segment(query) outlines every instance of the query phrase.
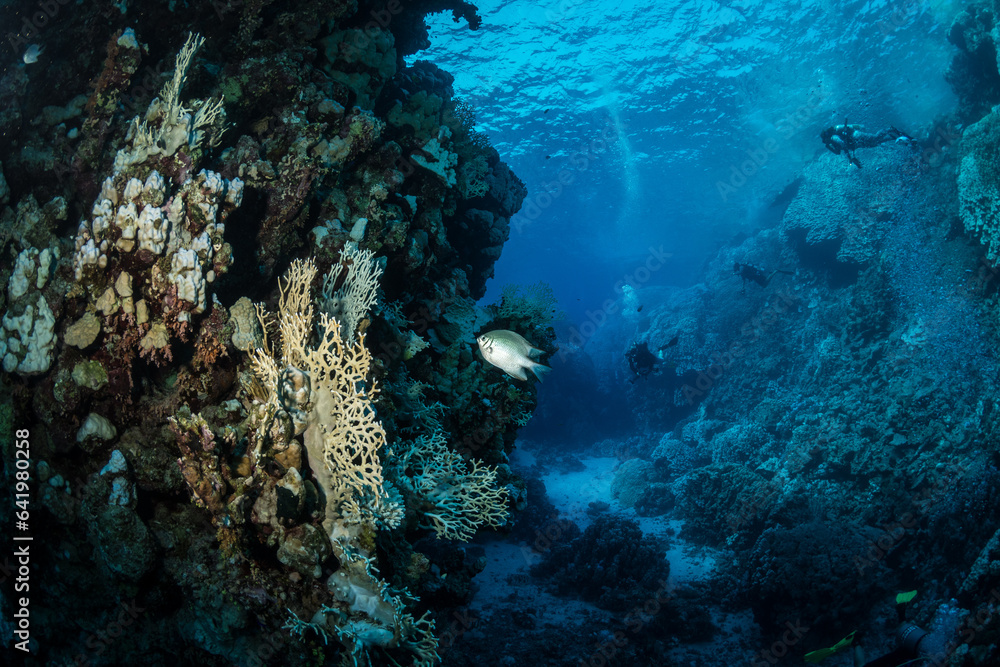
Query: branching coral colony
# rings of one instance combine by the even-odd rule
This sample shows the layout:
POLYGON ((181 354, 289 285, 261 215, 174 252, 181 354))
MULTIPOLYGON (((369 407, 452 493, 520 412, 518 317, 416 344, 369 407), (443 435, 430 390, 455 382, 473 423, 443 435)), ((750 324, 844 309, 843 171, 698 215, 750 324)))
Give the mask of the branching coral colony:
MULTIPOLYGON (((369 378, 372 358, 364 343, 369 311, 378 302, 379 280, 385 266, 370 252, 348 242, 314 302, 311 289, 318 270, 311 260, 294 262, 280 285, 279 312, 274 316, 244 300, 233 307, 237 348, 248 352, 250 371, 242 376, 249 416, 242 426, 215 435, 204 418, 183 407, 169 422, 183 456, 177 461, 195 502, 210 511, 222 529, 256 524, 268 534, 281 562, 316 578, 331 554, 340 566, 327 580, 328 601, 317 610, 290 616, 285 628, 300 638, 310 631, 327 642, 332 635, 345 647, 346 664, 368 664, 370 649, 413 653, 415 665, 433 665, 438 659, 432 620, 405 611, 417 598, 382 581, 375 562, 374 537, 377 530, 399 528, 410 504, 415 526, 433 529, 439 537, 466 540, 483 524, 500 525, 506 518, 506 489, 496 487, 496 472, 474 461, 470 471, 461 457, 449 449, 439 431, 399 446, 399 456, 387 450, 385 432, 372 406, 379 389, 369 378), (303 487, 302 463, 283 465, 280 481, 261 464, 303 446, 323 506, 322 528, 268 511, 260 499, 280 487, 303 487), (222 457, 233 453, 245 433, 247 467, 231 470, 222 457), (412 481, 404 474, 408 466, 417 472, 412 481)), ((184 107, 180 97, 187 70, 204 39, 191 34, 177 56, 174 74, 143 115, 136 117, 88 218, 79 224, 73 261, 77 295, 88 297, 86 312, 68 329, 68 341, 84 350, 102 331, 118 341, 125 375, 136 353, 159 365, 171 360, 171 340, 188 338, 202 314, 218 308, 209 285, 232 264, 231 248, 223 239, 225 217, 242 202, 243 182, 196 168, 206 148, 216 145, 225 115, 220 99, 200 100, 184 107)), ((51 358, 50 325, 23 326, 6 317, 4 327, 25 329, 20 349, 3 350, 5 367, 31 373, 46 369, 51 358)), ((122 53, 142 49, 129 29, 116 44, 122 53)), ((24 319, 53 319, 41 306, 24 309, 24 319)), ((34 299, 27 277, 16 284, 15 296, 34 299)), ((21 263, 44 265, 49 256, 39 251, 21 263)))
MULTIPOLYGON (((280 287, 277 333, 281 341, 274 347, 266 338, 273 318, 259 305, 256 312, 265 335, 261 345, 250 353, 253 378, 247 385, 253 400, 250 431, 256 434, 254 456, 288 448, 301 434, 311 469, 325 500, 324 529, 340 567, 326 582, 332 601, 320 608, 307 623, 293 612, 285 628, 300 636, 310 629, 327 641, 332 633, 347 649, 353 664, 367 664, 369 647, 408 648, 415 654, 415 665, 431 665, 438 660, 432 622, 425 615, 418 620, 404 610, 405 591, 395 591, 378 576, 370 537, 376 529, 398 527, 404 518, 403 498, 397 486, 422 502, 423 526, 435 529, 438 536, 466 540, 484 523, 499 525, 506 519, 506 489, 495 487, 495 472, 475 463, 468 473, 461 457, 448 449, 439 435, 417 441, 403 456, 394 457, 386 450, 385 433, 371 405, 379 389, 368 379, 372 358, 364 343, 364 334, 345 328, 325 311, 315 318, 310 287, 318 271, 312 261, 295 260, 280 287), (382 457, 388 457, 396 486, 383 475, 382 457), (409 482, 404 472, 408 465, 418 470, 414 482, 409 482)), ((351 300, 352 290, 363 303, 341 304, 354 326, 365 316, 377 286, 378 272, 371 269, 373 258, 354 255, 357 277, 347 276, 347 284, 358 286, 345 291, 339 300, 351 300)), ((325 279, 328 301, 337 275, 325 279)))
MULTIPOLYGON (((137 356, 164 373, 174 366, 208 367, 235 348, 247 356, 226 368, 241 377, 241 400, 229 400, 230 379, 217 396, 205 397, 212 374, 161 401, 143 403, 132 412, 153 405, 153 416, 133 419, 133 432, 168 419, 180 454, 176 464, 194 502, 210 512, 218 530, 220 561, 247 565, 232 571, 285 603, 290 614, 265 602, 256 611, 263 622, 283 622, 292 635, 341 643, 346 664, 369 664, 376 649, 388 659, 429 666, 439 660, 432 619, 413 611, 416 597, 391 585, 393 571, 376 560, 375 540, 379 530, 431 529, 439 538, 467 540, 483 525, 501 525, 507 517, 507 488, 499 487, 496 470, 458 456, 442 424, 443 406, 421 394, 430 384, 410 380, 402 363, 393 377, 413 412, 390 449, 373 401, 379 395, 365 333, 378 300, 385 260, 337 235, 324 243, 321 256, 340 250, 340 257, 324 281, 312 260, 296 260, 279 284, 278 311, 272 314, 242 298, 227 312, 213 292, 216 279, 232 268, 232 248, 223 237, 228 217, 242 202, 244 182, 200 167, 207 150, 217 145, 225 116, 221 99, 182 100, 186 74, 204 40, 192 34, 177 55, 173 75, 147 109, 133 119, 111 169, 94 181, 96 196, 77 226, 68 272, 56 272, 59 245, 40 234, 72 211, 60 196, 43 206, 19 204, 18 223, 34 241, 17 256, 8 289, 7 314, 1 319, 0 354, 5 372, 43 376, 55 362, 76 364, 55 386, 106 388, 100 406, 131 402, 137 356), (287 576, 240 548, 257 537, 293 575, 287 576), (66 302, 45 300, 55 281, 68 281, 66 302), (193 348, 189 365, 178 351, 193 348), (68 321, 58 348, 59 322, 68 321), (204 406, 198 414, 185 401, 204 406), (233 348, 223 344, 230 332, 233 348)), ((454 297, 450 368, 426 374, 447 386, 444 396, 467 394, 483 383, 460 339, 475 320, 465 272, 457 269, 441 291, 454 297)), ((399 359, 408 362, 428 343, 407 327, 401 303, 382 304, 380 316, 407 344, 399 359)), ((127 28, 109 44, 108 72, 135 66, 145 48, 127 28)), ((114 423, 94 411, 80 429, 76 439, 88 448, 117 437, 114 423)), ((120 107, 109 86, 95 107, 113 113, 120 107)), ((199 595, 217 591, 226 584, 199 574, 199 595)), ((429 206, 429 221, 444 239, 442 213, 429 206)), ((489 223, 498 231, 507 219, 499 215, 489 223)), ((145 467, 166 473, 160 461, 145 467)), ((500 162, 490 168, 509 174, 500 162)))

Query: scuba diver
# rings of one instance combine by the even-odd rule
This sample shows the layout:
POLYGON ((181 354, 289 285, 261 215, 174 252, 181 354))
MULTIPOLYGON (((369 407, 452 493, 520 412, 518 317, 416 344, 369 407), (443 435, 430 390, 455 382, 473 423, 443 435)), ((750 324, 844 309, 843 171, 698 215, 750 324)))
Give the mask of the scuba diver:
POLYGON ((832 647, 819 649, 805 655, 805 662, 817 663, 830 656, 848 649, 853 653, 854 667, 900 667, 922 664, 943 665, 958 645, 958 632, 964 622, 955 614, 947 614, 943 617, 936 615, 929 631, 925 631, 914 623, 906 621, 905 604, 915 597, 916 591, 897 595, 896 613, 899 623, 896 633, 896 646, 892 651, 868 661, 861 646, 866 630, 857 630, 851 633, 832 647))
POLYGON ((849 162, 858 168, 862 167, 861 162, 852 154, 859 148, 874 147, 887 142, 902 139, 910 141, 911 137, 893 127, 878 132, 874 134, 863 132, 863 125, 849 125, 846 118, 844 124, 830 127, 823 130, 820 136, 826 148, 835 154, 845 153, 849 162))
MULTIPOLYGON (((645 377, 657 369, 662 359, 651 352, 648 346, 648 342, 634 343, 625 354, 625 358, 632 372, 638 377, 645 377)), ((659 351, 675 346, 680 339, 676 335, 673 339, 659 349, 659 351)), ((668 362, 667 365, 673 367, 674 365, 668 362)))
POLYGON ((864 663, 864 652, 856 646, 854 660, 856 667, 898 667, 926 662, 930 664, 943 664, 942 659, 947 657, 953 648, 952 637, 940 628, 929 633, 912 623, 903 623, 897 630, 897 647, 889 653, 864 663))
POLYGON ((660 359, 649 350, 647 342, 644 341, 640 343, 633 343, 630 349, 626 352, 625 357, 632 372, 639 377, 646 377, 655 369, 660 359))
POLYGON ((749 280, 754 282, 763 287, 767 287, 774 276, 779 273, 787 275, 794 275, 794 272, 780 269, 776 269, 769 274, 758 268, 748 264, 736 262, 734 265, 734 273, 740 276, 743 280, 743 290, 745 291, 746 282, 749 280))

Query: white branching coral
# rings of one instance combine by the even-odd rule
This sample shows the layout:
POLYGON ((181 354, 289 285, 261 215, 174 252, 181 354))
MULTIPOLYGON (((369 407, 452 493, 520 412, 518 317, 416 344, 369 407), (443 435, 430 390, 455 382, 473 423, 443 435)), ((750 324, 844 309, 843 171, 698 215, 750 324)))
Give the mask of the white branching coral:
MULTIPOLYGON (((326 496, 326 528, 331 536, 338 521, 396 526, 403 516, 399 506, 390 501, 384 488, 379 454, 385 443, 385 433, 371 405, 378 391, 375 381, 368 382, 371 360, 362 334, 356 344, 345 343, 338 322, 325 313, 319 314, 316 345, 310 344, 314 318, 310 287, 317 270, 312 260, 292 262, 280 291, 278 322, 280 337, 280 355, 270 349, 267 341, 249 355, 258 382, 268 393, 270 402, 290 413, 297 432, 302 433, 312 470, 326 496)), ((267 320, 262 310, 258 308, 262 323, 267 320)))
POLYGON ((195 53, 204 43, 206 39, 199 35, 190 32, 184 44, 179 52, 175 62, 175 68, 171 80, 166 83, 161 91, 160 99, 166 110, 166 117, 171 118, 179 118, 185 111, 180 102, 180 92, 186 80, 186 74, 195 53))
POLYGON ((150 103, 144 119, 137 116, 133 119, 128 136, 132 143, 132 151, 119 151, 115 163, 115 171, 121 171, 126 167, 143 161, 153 155, 172 155, 182 146, 187 146, 191 149, 197 149, 205 139, 206 133, 213 130, 208 144, 214 147, 218 144, 225 116, 222 98, 197 101, 195 109, 185 108, 180 101, 180 93, 187 76, 187 71, 196 52, 204 43, 204 37, 190 33, 176 59, 173 77, 163 87, 159 96, 150 103))
POLYGON ((425 413, 421 424, 433 426, 433 436, 418 438, 401 457, 386 448, 385 434, 372 405, 379 388, 369 378, 372 358, 356 325, 374 302, 381 270, 371 253, 352 249, 344 252, 350 268, 341 289, 334 293, 341 272, 326 277, 325 299, 337 296, 353 304, 354 324, 343 326, 326 311, 316 315, 311 288, 318 272, 312 260, 295 260, 279 285, 278 312, 274 318, 258 305, 256 311, 262 333, 261 345, 249 353, 254 379, 248 392, 259 404, 261 430, 267 431, 280 413, 287 413, 296 435, 303 435, 311 469, 326 499, 325 529, 340 567, 326 581, 332 600, 309 617, 291 613, 286 628, 299 637, 312 630, 325 641, 335 638, 346 648, 346 664, 370 664, 371 649, 406 649, 413 653, 415 667, 428 667, 439 661, 433 623, 426 617, 415 618, 405 610, 414 596, 393 589, 378 575, 370 541, 373 529, 399 527, 404 517, 401 489, 420 503, 421 526, 434 529, 438 536, 466 541, 484 524, 500 526, 507 518, 507 490, 496 485, 497 472, 476 461, 468 462, 447 446, 439 428, 442 406, 426 407, 421 385, 411 382, 406 395, 412 409, 425 413), (383 478, 383 465, 389 466, 392 483, 383 478), (276 333, 280 339, 277 343, 267 340, 276 333), (357 341, 349 341, 349 334, 356 332, 357 341))
POLYGON ((307 623, 292 611, 286 629, 300 637, 311 630, 327 641, 334 636, 347 649, 346 664, 370 664, 369 650, 405 648, 414 653, 414 666, 428 667, 439 661, 433 623, 425 618, 415 619, 406 611, 402 595, 395 592, 378 575, 373 559, 362 545, 362 532, 377 527, 398 527, 403 517, 402 507, 383 479, 380 455, 385 446, 385 434, 371 404, 379 389, 368 378, 372 359, 360 334, 356 343, 345 343, 339 322, 322 312, 315 324, 311 290, 317 271, 313 261, 294 261, 279 286, 279 310, 276 323, 280 342, 274 347, 266 338, 270 318, 260 305, 256 309, 264 335, 262 345, 249 353, 258 391, 253 392, 265 414, 289 413, 297 434, 303 434, 311 468, 327 500, 324 524, 340 567, 326 582, 336 604, 323 605, 307 623))
POLYGON ((307 623, 289 608, 290 616, 283 628, 302 639, 309 630, 322 638, 325 645, 333 635, 347 649, 342 664, 357 666, 371 665, 370 650, 374 648, 388 649, 404 648, 415 654, 411 667, 431 667, 441 661, 437 650, 439 642, 434 633, 435 624, 426 613, 418 619, 405 610, 403 595, 393 591, 389 584, 379 578, 371 560, 343 555, 344 566, 329 578, 326 586, 338 604, 321 606, 307 623))
POLYGON ((356 244, 348 241, 341 253, 339 262, 333 266, 324 279, 322 294, 322 310, 343 324, 343 339, 353 341, 359 325, 378 300, 379 280, 383 272, 383 266, 375 257, 373 252, 359 249, 356 244))
POLYGON ((430 507, 423 508, 421 527, 433 529, 438 537, 466 541, 470 539, 481 525, 488 524, 495 527, 503 524, 507 517, 507 489, 496 485, 496 471, 473 459, 467 463, 460 454, 448 448, 444 437, 438 432, 417 439, 400 463, 400 467, 412 471, 412 477, 400 476, 400 481, 409 484, 411 490, 426 501, 430 507))
MULTIPOLYGON (((337 601, 347 606, 347 611, 338 613, 340 622, 332 624, 338 640, 347 647, 356 664, 365 664, 368 648, 377 646, 382 648, 405 647, 414 653, 413 667, 430 667, 440 660, 437 650, 438 641, 433 632, 435 625, 426 614, 417 620, 405 610, 404 595, 393 590, 388 583, 380 578, 370 559, 356 558, 348 561, 345 556, 344 566, 328 580, 327 587, 337 601)), ((336 611, 329 606, 320 609, 314 621, 321 615, 336 611)), ((412 595, 405 596, 417 601, 412 595)))

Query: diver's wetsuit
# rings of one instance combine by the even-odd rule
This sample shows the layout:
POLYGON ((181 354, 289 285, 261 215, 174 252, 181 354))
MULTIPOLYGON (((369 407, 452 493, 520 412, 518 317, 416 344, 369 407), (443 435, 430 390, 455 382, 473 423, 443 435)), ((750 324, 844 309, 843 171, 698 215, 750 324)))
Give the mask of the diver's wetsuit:
POLYGON ((647 342, 635 343, 628 351, 625 356, 630 368, 637 376, 644 377, 654 370, 659 359, 649 350, 647 342))

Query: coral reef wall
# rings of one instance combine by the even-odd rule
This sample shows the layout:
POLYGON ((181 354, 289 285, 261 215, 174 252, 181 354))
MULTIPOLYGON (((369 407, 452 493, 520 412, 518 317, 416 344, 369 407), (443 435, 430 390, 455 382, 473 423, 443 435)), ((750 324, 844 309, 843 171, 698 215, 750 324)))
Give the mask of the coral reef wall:
MULTIPOLYGON (((621 459, 611 488, 619 503, 645 514, 684 520, 681 537, 721 550, 712 591, 727 591, 726 602, 750 610, 766 636, 777 636, 790 618, 811 627, 809 636, 788 653, 797 656, 835 643, 852 630, 890 638, 899 620, 891 595, 902 590, 918 590, 918 600, 899 612, 924 628, 952 617, 990 616, 997 585, 1000 458, 996 452, 1000 425, 996 406, 1000 323, 998 266, 1000 251, 997 92, 994 3, 981 3, 960 14, 949 35, 960 48, 949 75, 963 103, 953 114, 911 130, 914 138, 859 151, 863 170, 824 151, 803 168, 781 214, 721 248, 707 266, 703 282, 692 287, 628 287, 615 306, 617 316, 584 346, 607 383, 616 372, 626 377, 614 386, 627 397, 633 425, 628 438, 595 442, 592 450, 621 459), (628 371, 622 355, 636 341, 659 353, 657 369, 644 378, 628 371), (741 263, 779 272, 765 286, 736 275, 741 263)), ((996 626, 993 620, 973 633, 952 637, 943 665, 996 665, 996 626)))
MULTIPOLYGON (((0 280, 3 452, 7 486, 23 481, 32 545, 30 639, 23 644, 31 664, 121 664, 139 654, 147 664, 280 664, 332 660, 435 664, 434 607, 466 600, 477 566, 452 545, 485 526, 503 526, 510 509, 524 504, 523 483, 504 465, 515 435, 535 406, 534 389, 506 377, 474 355, 475 334, 490 323, 518 329, 551 353, 554 336, 541 317, 515 322, 476 308, 526 189, 474 126, 474 110, 453 96, 450 75, 423 61, 407 66, 403 59, 428 44, 424 16, 447 10, 474 31, 481 24, 474 7, 464 2, 213 2, 128 4, 103 1, 62 6, 40 26, 25 3, 7 8, 20 31, 7 39, 20 59, 0 76, 0 280), (29 468, 15 480, 13 432, 23 435, 29 468)), ((14 628, 4 622, 0 633, 9 644, 14 628)), ((0 518, 12 526, 9 503, 0 518)))

